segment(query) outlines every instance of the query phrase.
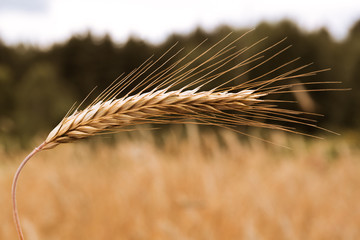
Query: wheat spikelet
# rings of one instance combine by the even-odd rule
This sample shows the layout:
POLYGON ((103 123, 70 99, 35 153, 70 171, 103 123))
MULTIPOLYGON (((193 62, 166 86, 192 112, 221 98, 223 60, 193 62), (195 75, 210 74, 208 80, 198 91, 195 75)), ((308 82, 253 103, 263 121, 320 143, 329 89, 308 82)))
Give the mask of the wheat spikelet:
POLYGON ((165 123, 182 116, 194 118, 205 121, 207 118, 204 116, 202 120, 200 115, 212 113, 216 114, 226 110, 241 111, 245 111, 249 110, 253 104, 259 101, 258 98, 264 94, 255 94, 253 91, 245 90, 235 93, 221 92, 219 93, 208 91, 196 93, 195 91, 174 91, 166 92, 163 90, 159 90, 152 93, 146 93, 139 95, 120 99, 101 102, 89 107, 82 111, 66 118, 50 133, 45 141, 44 149, 52 148, 58 144, 69 142, 118 128, 124 128, 131 125, 135 125, 147 122, 160 123, 165 122, 165 123))
POLYGON ((289 92, 292 86, 308 84, 320 84, 317 82, 295 83, 290 80, 314 75, 324 70, 300 73, 308 65, 296 67, 289 71, 282 71, 299 59, 293 60, 280 65, 272 70, 255 78, 235 84, 240 78, 262 66, 287 50, 290 47, 285 47, 268 57, 263 55, 281 44, 283 40, 261 50, 249 56, 249 51, 263 42, 265 38, 249 46, 237 49, 238 42, 245 34, 229 42, 229 35, 207 49, 200 51, 204 41, 188 53, 180 57, 183 49, 175 50, 176 44, 156 60, 149 58, 138 68, 127 75, 116 80, 86 108, 82 110, 77 109, 63 118, 61 122, 52 130, 44 142, 25 158, 15 174, 12 191, 15 221, 20 240, 23 238, 16 206, 16 187, 19 174, 25 164, 33 155, 41 150, 52 148, 62 143, 66 143, 104 133, 109 133, 124 130, 136 125, 148 123, 162 124, 177 123, 193 123, 220 126, 238 131, 236 127, 240 125, 283 130, 283 131, 298 132, 292 128, 281 125, 285 122, 308 125, 313 127, 317 127, 311 120, 301 116, 304 112, 287 109, 283 109, 274 104, 278 101, 263 98, 270 95, 289 92))

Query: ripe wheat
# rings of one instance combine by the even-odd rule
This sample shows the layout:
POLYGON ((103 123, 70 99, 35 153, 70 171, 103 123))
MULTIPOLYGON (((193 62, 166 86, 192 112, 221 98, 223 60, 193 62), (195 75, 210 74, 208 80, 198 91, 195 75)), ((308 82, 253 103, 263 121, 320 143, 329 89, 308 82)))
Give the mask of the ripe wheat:
POLYGON ((220 126, 238 131, 237 126, 242 125, 280 130, 298 133, 296 129, 281 125, 286 122, 307 125, 318 128, 311 120, 302 116, 304 112, 281 108, 274 104, 282 101, 265 98, 270 95, 292 92, 291 87, 296 85, 319 84, 318 82, 299 83, 291 80, 314 75, 324 70, 301 73, 302 70, 310 65, 298 66, 289 71, 283 71, 297 61, 297 59, 284 63, 266 73, 239 83, 241 77, 245 77, 286 51, 290 47, 285 47, 266 58, 265 54, 282 44, 283 40, 261 50, 249 55, 249 51, 262 44, 266 38, 260 40, 249 46, 238 49, 238 41, 247 34, 230 41, 230 34, 206 50, 201 50, 205 41, 186 54, 183 54, 183 49, 175 50, 176 44, 156 60, 148 59, 141 66, 125 76, 119 78, 114 82, 87 107, 82 110, 76 109, 65 117, 50 133, 44 142, 36 148, 23 161, 15 174, 12 188, 13 212, 19 238, 24 239, 19 220, 16 204, 16 186, 20 172, 28 160, 36 153, 42 150, 52 148, 62 143, 66 143, 100 134, 127 130, 136 125, 145 124, 193 123, 220 126))

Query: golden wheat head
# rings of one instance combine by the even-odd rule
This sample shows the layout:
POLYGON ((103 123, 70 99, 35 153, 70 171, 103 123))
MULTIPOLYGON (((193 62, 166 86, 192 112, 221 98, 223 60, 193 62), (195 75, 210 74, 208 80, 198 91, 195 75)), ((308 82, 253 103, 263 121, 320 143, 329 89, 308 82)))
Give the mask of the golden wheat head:
POLYGON ((266 38, 260 40, 250 45, 239 48, 239 40, 247 34, 231 40, 230 33, 211 47, 204 49, 205 40, 188 53, 184 53, 184 49, 176 50, 176 44, 167 51, 156 60, 149 58, 143 64, 127 75, 120 77, 114 82, 88 106, 82 110, 76 109, 71 113, 67 114, 63 119, 50 133, 44 142, 25 158, 15 174, 12 191, 15 222, 20 239, 24 239, 22 232, 16 206, 16 186, 19 173, 28 160, 38 151, 52 148, 62 143, 67 143, 99 134, 108 133, 131 129, 134 125, 145 124, 192 123, 219 126, 235 130, 240 125, 283 130, 297 133, 296 129, 283 126, 285 122, 308 125, 316 128, 312 120, 302 116, 303 112, 278 107, 275 103, 280 100, 268 99, 269 95, 292 92, 292 86, 310 84, 320 84, 316 82, 299 83, 296 79, 314 75, 323 70, 300 73, 309 65, 292 67, 292 71, 286 70, 299 59, 283 63, 264 74, 259 75, 250 79, 242 80, 262 66, 286 51, 289 47, 284 47, 266 58, 266 54, 282 44, 283 40, 251 54, 251 50, 262 45, 266 38))

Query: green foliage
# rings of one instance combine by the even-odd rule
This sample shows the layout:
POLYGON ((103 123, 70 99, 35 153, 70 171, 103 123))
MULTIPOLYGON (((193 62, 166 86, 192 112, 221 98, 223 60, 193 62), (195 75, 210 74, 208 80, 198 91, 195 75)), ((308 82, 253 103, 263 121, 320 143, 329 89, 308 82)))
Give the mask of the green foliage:
POLYGON ((54 67, 48 63, 36 63, 26 72, 20 82, 17 86, 15 92, 15 98, 16 102, 15 109, 14 120, 18 128, 16 130, 17 134, 26 140, 27 138, 35 135, 39 129, 49 130, 61 119, 71 106, 73 104, 74 98, 72 90, 63 85, 61 80, 54 67))
MULTIPOLYGON (((55 45, 47 50, 32 48, 28 46, 6 46, 0 40, 0 141, 5 143, 7 138, 26 142, 30 137, 50 129, 62 118, 74 101, 81 101, 97 85, 94 96, 108 86, 110 82, 122 73, 127 74, 137 67, 153 54, 158 57, 176 42, 187 50, 192 49, 205 39, 209 39, 197 51, 201 51, 212 45, 230 32, 238 37, 248 29, 233 29, 227 26, 222 26, 211 32, 207 32, 199 28, 188 35, 173 34, 161 45, 155 46, 135 38, 131 38, 125 43, 116 45, 108 35, 101 38, 95 37, 90 33, 74 36, 64 43, 55 45)), ((317 111, 327 116, 319 119, 321 125, 337 131, 341 128, 360 129, 360 94, 360 20, 352 27, 347 38, 341 42, 335 41, 325 28, 314 32, 307 32, 303 31, 290 21, 285 20, 276 24, 260 23, 254 32, 247 36, 244 44, 248 45, 264 37, 269 36, 269 42, 273 43, 287 37, 287 43, 293 45, 285 54, 253 73, 247 74, 237 82, 256 77, 272 69, 280 64, 300 56, 302 64, 314 63, 309 71, 329 68, 333 70, 318 75, 312 80, 321 81, 340 81, 344 83, 338 88, 352 88, 352 91, 342 92, 323 92, 310 95, 316 103, 317 111)), ((233 72, 234 76, 241 72, 233 72)), ((173 59, 169 64, 177 60, 173 59)), ((247 69, 238 69, 242 71, 247 69)))

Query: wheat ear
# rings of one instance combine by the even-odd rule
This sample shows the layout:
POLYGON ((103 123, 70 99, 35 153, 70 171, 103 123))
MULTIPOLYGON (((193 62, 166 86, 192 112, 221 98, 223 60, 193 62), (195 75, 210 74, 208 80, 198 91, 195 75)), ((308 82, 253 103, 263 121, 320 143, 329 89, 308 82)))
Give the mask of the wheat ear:
MULTIPOLYGON (((149 58, 138 68, 127 75, 116 80, 86 108, 82 110, 77 109, 63 118, 61 122, 52 130, 44 142, 25 158, 15 174, 12 189, 13 213, 19 239, 24 239, 21 227, 16 204, 16 186, 19 175, 26 162, 36 153, 42 150, 52 148, 62 143, 66 143, 99 134, 126 130, 135 125, 150 123, 158 124, 181 123, 193 123, 220 126, 238 131, 235 127, 242 125, 282 130, 297 133, 296 129, 281 125, 286 122, 307 125, 318 128, 311 120, 301 116, 303 112, 287 109, 282 109, 275 105, 276 100, 264 99, 265 96, 289 92, 291 87, 300 83, 291 81, 295 79, 315 75, 318 71, 299 73, 309 65, 293 67, 291 71, 283 71, 291 64, 295 63, 298 59, 284 63, 266 73, 236 84, 243 77, 269 62, 287 50, 290 47, 283 47, 274 54, 266 57, 267 52, 281 46, 284 40, 251 54, 251 50, 263 43, 266 38, 260 40, 251 45, 238 49, 238 41, 247 34, 231 40, 230 34, 209 48, 202 50, 205 41, 200 44, 188 53, 183 54, 183 49, 176 50, 176 44, 156 60, 149 58)), ((320 84, 317 82, 307 82, 300 85, 311 84, 320 84)))

